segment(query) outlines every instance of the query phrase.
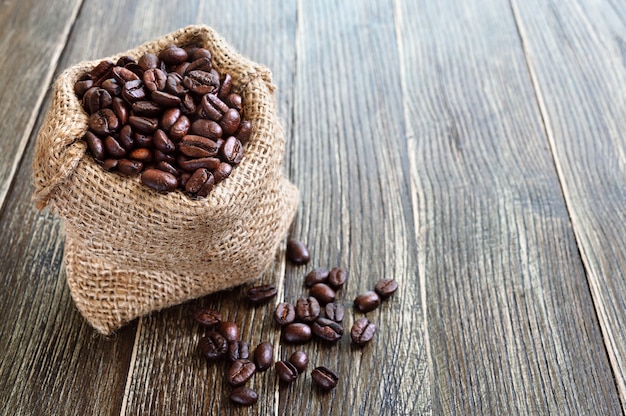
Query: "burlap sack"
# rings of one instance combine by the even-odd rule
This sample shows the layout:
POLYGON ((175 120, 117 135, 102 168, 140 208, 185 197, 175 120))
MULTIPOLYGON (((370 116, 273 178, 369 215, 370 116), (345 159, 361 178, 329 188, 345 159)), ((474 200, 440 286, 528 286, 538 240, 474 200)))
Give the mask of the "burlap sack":
POLYGON ((168 45, 201 45, 211 51, 216 70, 233 76, 233 90, 243 95, 245 116, 253 125, 253 132, 245 150, 245 157, 228 178, 216 185, 208 197, 195 200, 178 191, 160 194, 141 184, 139 177, 128 177, 104 171, 86 152, 86 144, 81 139, 87 129, 87 116, 73 91, 75 81, 102 60, 79 63, 63 72, 56 80, 52 104, 37 138, 36 151, 32 166, 35 189, 33 200, 38 209, 46 207, 64 220, 66 273, 71 294, 82 315, 101 333, 108 334, 133 319, 151 312, 258 278, 270 264, 295 214, 299 199, 298 189, 283 177, 284 134, 276 113, 270 71, 239 54, 211 28, 204 26, 190 26, 107 59, 114 61, 124 54, 137 58, 148 52, 156 54, 168 45))

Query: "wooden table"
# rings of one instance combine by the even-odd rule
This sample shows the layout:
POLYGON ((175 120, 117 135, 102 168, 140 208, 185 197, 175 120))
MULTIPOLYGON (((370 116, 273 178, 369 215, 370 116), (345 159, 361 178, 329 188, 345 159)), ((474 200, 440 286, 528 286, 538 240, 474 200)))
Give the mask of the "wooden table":
POLYGON ((626 408, 626 107, 626 4, 623 0, 353 1, 131 1, 61 0, 12 0, 0 4, 0 126, 0 278, 0 399, 6 415, 81 415, 94 414, 181 415, 270 414, 293 415, 538 414, 623 414, 626 408), (301 203, 291 233, 307 243, 314 258, 309 266, 297 267, 285 262, 282 249, 274 266, 258 282, 278 284, 280 300, 294 301, 305 293, 301 280, 311 267, 342 265, 351 271, 341 300, 348 309, 346 328, 360 315, 351 309, 352 299, 383 277, 396 278, 401 290, 368 317, 380 328, 373 342, 364 348, 353 347, 346 335, 336 347, 314 342, 304 346, 313 365, 327 365, 341 373, 337 389, 325 395, 313 387, 309 371, 288 387, 279 383, 273 370, 255 376, 248 385, 259 391, 259 402, 251 408, 236 408, 229 403, 224 364, 208 364, 196 351, 201 331, 189 316, 198 306, 213 306, 241 325, 246 341, 274 341, 279 359, 297 348, 278 345, 279 333, 271 317, 273 307, 250 308, 245 301, 246 285, 141 318, 109 337, 98 336, 75 309, 66 283, 63 262, 64 237, 60 220, 31 206, 31 164, 35 138, 50 101, 51 82, 56 74, 76 62, 111 55, 195 22, 210 25, 246 56, 271 68, 287 139, 285 173, 301 190, 301 203))

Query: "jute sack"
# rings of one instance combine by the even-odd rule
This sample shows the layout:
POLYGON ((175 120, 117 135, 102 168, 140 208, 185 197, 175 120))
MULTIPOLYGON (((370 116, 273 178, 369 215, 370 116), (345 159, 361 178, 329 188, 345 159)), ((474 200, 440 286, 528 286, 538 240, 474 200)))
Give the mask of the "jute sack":
POLYGON ((102 60, 79 63, 63 72, 55 82, 52 103, 38 136, 32 168, 35 189, 33 200, 38 209, 47 208, 64 220, 65 240, 64 258, 68 284, 76 306, 89 323, 101 333, 109 334, 134 318, 258 278, 270 264, 293 219, 299 200, 298 189, 283 176, 284 135, 276 110, 270 71, 239 54, 211 28, 204 26, 189 26, 131 50, 106 58, 114 62, 123 54, 136 58, 146 53, 158 53, 168 45, 201 45, 212 53, 214 67, 221 73, 230 73, 233 79, 233 90, 243 96, 245 117, 252 123, 252 135, 245 148, 245 156, 229 177, 217 184, 207 198, 193 199, 179 191, 160 194, 142 184, 139 177, 129 177, 107 172, 86 152, 87 147, 82 138, 87 130, 87 116, 73 90, 74 83, 102 60))

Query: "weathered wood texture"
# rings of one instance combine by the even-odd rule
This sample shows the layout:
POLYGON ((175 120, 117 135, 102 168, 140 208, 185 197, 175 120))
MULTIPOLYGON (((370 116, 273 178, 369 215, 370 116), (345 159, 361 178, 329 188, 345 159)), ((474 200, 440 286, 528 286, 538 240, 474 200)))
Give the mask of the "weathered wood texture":
POLYGON ((506 1, 420 2, 397 0, 404 97, 420 245, 418 270, 426 281, 427 317, 433 372, 433 405, 435 414, 621 414, 621 410, 608 358, 556 173, 510 5, 506 1))
POLYGON ((542 113, 574 230, 585 267, 615 378, 620 391, 622 406, 626 411, 626 306, 624 302, 626 291, 626 226, 624 210, 626 203, 626 2, 612 2, 561 1, 549 4, 537 1, 514 1, 513 3, 542 113))
POLYGON ((4 1, 0 6, 0 25, 2 35, 0 39, 0 54, 4 61, 0 65, 5 83, 0 90, 0 124, 2 131, 0 135, 0 207, 1 207, 20 160, 58 60, 81 3, 81 0, 53 0, 44 7, 37 0, 17 1, 4 1))

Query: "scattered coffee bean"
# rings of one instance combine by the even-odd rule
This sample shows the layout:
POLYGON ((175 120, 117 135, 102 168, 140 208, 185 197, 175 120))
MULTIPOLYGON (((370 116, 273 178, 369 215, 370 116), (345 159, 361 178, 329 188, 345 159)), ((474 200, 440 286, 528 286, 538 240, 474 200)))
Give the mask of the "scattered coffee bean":
POLYGON ((247 295, 250 302, 254 304, 260 304, 269 302, 272 298, 276 296, 277 290, 275 286, 270 284, 265 285, 257 286, 250 289, 247 295))
POLYGON ((292 323, 282 327, 282 338, 284 342, 294 344, 301 344, 306 343, 310 341, 312 337, 312 332, 311 327, 303 323, 292 323))
POLYGON ((220 312, 209 308, 203 308, 194 312, 194 318, 199 324, 208 328, 215 328, 222 320, 222 316, 220 312))
POLYGON ((249 388, 241 386, 241 387, 234 388, 231 392, 230 397, 230 401, 238 405, 246 406, 250 406, 254 404, 258 401, 258 394, 253 390, 249 388))
POLYGON ((333 267, 329 273, 328 280, 328 284, 336 290, 340 289, 344 284, 347 278, 347 270, 343 268, 339 267, 333 267))
POLYGON ((355 298, 354 302, 354 306, 361 312, 366 313, 371 311, 375 309, 380 305, 381 301, 380 297, 376 292, 372 291, 366 291, 355 298))
POLYGON ((302 322, 306 323, 310 323, 315 321, 319 317, 321 309, 319 303, 316 298, 312 297, 306 298, 301 298, 296 301, 295 311, 297 319, 302 322))
POLYGON ((262 372, 266 370, 270 367, 273 362, 273 346, 268 342, 262 342, 256 347, 253 358, 254 362, 257 366, 257 370, 262 372))
POLYGON ((236 323, 227 321, 223 321, 218 324, 217 331, 229 342, 236 341, 240 339, 240 330, 236 323))
POLYGON ((330 271, 325 268, 316 268, 307 274, 305 278, 305 287, 311 287, 318 283, 327 283, 330 271))
POLYGON ((200 339, 199 344, 199 349, 203 356, 209 360, 214 361, 223 358, 226 354, 228 350, 228 342, 220 333, 213 331, 209 331, 205 336, 200 339))
POLYGON ((295 351, 289 358, 289 362, 297 369, 299 373, 303 373, 306 369, 308 365, 309 361, 308 355, 303 351, 295 351))
POLYGON ((330 342, 335 342, 339 340, 342 336, 344 331, 342 326, 338 323, 332 320, 325 318, 318 318, 312 325, 312 332, 317 336, 323 340, 330 342))
POLYGON ((308 249, 304 243, 298 240, 293 239, 289 239, 287 243, 286 252, 287 258, 292 262, 299 265, 308 263, 310 259, 310 255, 308 249))
POLYGON ((295 309, 293 305, 289 303, 284 302, 278 304, 275 310, 274 317, 276 322, 281 326, 283 326, 294 322, 296 316, 295 309))
POLYGON ((327 318, 332 320, 336 322, 342 322, 343 320, 345 311, 342 305, 337 303, 328 303, 325 307, 324 311, 327 318))
POLYGON ((369 342, 373 337, 376 330, 376 326, 365 317, 361 318, 354 322, 350 334, 353 342, 358 345, 363 345, 369 342))
POLYGON ((227 379, 229 383, 233 386, 240 386, 244 384, 248 380, 249 380, 256 371, 256 365, 251 361, 247 359, 239 359, 234 361, 229 370, 227 375, 227 379))
POLYGON ((298 370, 291 362, 287 361, 277 361, 275 365, 276 372, 280 379, 286 383, 290 383, 294 382, 297 378, 299 374, 298 370))
POLYGON ((233 362, 239 359, 249 359, 249 344, 244 341, 235 341, 229 342, 228 349, 228 358, 233 362))
POLYGON ((336 297, 336 293, 331 287, 324 283, 317 283, 310 288, 309 294, 314 297, 318 300, 320 304, 325 305, 331 302, 334 302, 336 297))
POLYGON ((339 377, 336 372, 324 366, 320 366, 315 368, 311 373, 312 378, 315 383, 321 390, 328 391, 333 389, 337 386, 339 377))
POLYGON ((383 300, 388 298, 395 293, 398 288, 398 282, 393 279, 381 279, 376 283, 375 287, 375 291, 383 300))

